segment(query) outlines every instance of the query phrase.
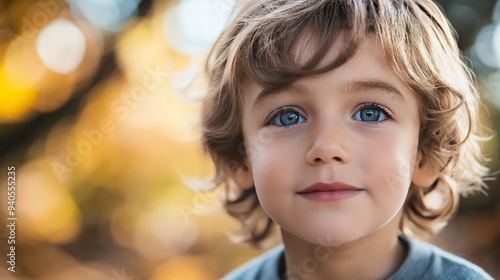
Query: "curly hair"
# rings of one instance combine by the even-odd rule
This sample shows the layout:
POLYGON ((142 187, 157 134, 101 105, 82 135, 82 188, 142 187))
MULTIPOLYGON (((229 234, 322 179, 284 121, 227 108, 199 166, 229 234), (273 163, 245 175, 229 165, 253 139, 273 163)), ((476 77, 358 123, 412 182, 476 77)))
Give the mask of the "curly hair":
POLYGON ((439 168, 439 176, 433 184, 425 189, 411 185, 399 227, 404 234, 422 238, 432 237, 456 212, 460 196, 474 190, 482 190, 485 186, 482 179, 488 172, 480 145, 485 139, 481 133, 479 123, 480 98, 475 86, 473 74, 463 61, 456 42, 456 34, 438 6, 432 0, 259 0, 245 2, 239 12, 215 44, 208 58, 205 71, 208 82, 208 91, 204 100, 202 112, 202 143, 205 150, 211 157, 216 167, 215 184, 225 191, 225 207, 228 213, 241 222, 243 239, 256 245, 268 236, 273 223, 260 206, 254 189, 240 191, 232 185, 228 170, 232 170, 242 163, 246 156, 241 125, 242 97, 245 93, 243 84, 249 80, 265 88, 280 89, 304 77, 325 73, 342 65, 354 55, 362 42, 368 36, 376 36, 382 43, 387 60, 398 77, 409 86, 419 99, 420 129, 418 149, 422 155, 422 159, 439 168), (305 32, 311 32, 318 41, 313 50, 313 55, 306 61, 298 63, 294 58, 292 49, 297 40, 305 32), (327 52, 341 33, 343 45, 341 53, 332 59, 326 56, 327 52))

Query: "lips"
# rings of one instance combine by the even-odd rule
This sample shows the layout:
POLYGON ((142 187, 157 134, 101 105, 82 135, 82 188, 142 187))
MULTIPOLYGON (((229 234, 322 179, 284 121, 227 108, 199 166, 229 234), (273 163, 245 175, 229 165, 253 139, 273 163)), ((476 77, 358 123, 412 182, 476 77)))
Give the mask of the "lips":
POLYGON ((334 201, 346 199, 354 196, 365 190, 340 182, 327 183, 318 182, 296 193, 303 197, 311 200, 322 201, 334 201))
POLYGON ((300 194, 308 193, 313 192, 326 192, 330 191, 351 190, 360 190, 362 189, 343 183, 339 182, 327 183, 319 182, 310 186, 303 190, 298 192, 300 194))

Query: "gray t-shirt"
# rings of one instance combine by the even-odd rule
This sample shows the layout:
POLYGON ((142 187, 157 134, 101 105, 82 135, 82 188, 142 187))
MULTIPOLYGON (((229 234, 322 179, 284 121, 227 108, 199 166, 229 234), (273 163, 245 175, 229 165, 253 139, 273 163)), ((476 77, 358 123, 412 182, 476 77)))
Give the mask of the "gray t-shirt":
MULTIPOLYGON (((454 279, 473 280, 494 279, 482 269, 474 264, 466 260, 445 251, 431 244, 423 242, 418 240, 400 236, 399 239, 408 249, 408 254, 406 259, 402 265, 393 275, 389 277, 390 280, 411 279, 454 279)), ((224 277, 222 280, 278 280, 285 279, 284 245, 280 245, 246 264, 224 277)), ((291 279, 306 279, 304 274, 296 273, 288 271, 288 277, 291 279)))

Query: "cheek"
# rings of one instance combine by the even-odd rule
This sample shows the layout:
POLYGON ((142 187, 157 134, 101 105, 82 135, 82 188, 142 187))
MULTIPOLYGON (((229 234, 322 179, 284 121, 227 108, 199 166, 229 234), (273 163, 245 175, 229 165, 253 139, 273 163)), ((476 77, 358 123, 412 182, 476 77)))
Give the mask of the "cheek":
POLYGON ((255 136, 248 140, 245 145, 252 169, 253 174, 256 187, 267 186, 272 183, 273 188, 277 187, 274 181, 285 181, 285 186, 287 181, 291 176, 289 175, 297 170, 297 165, 305 160, 301 156, 302 152, 299 147, 303 146, 303 142, 298 138, 288 139, 282 139, 285 137, 275 133, 272 129, 261 129, 255 136))
POLYGON ((411 182, 414 159, 416 154, 417 143, 414 138, 404 135, 396 135, 393 137, 378 142, 375 149, 368 149, 364 153, 363 168, 366 173, 371 175, 366 177, 372 180, 378 186, 387 190, 387 193, 401 196, 405 196, 411 182))
POLYGON ((284 141, 279 141, 279 139, 272 139, 265 143, 259 142, 251 142, 252 151, 249 156, 255 188, 260 202, 265 211, 271 218, 275 218, 273 213, 280 212, 281 205, 289 200, 289 196, 279 195, 289 193, 295 190, 296 186, 297 176, 300 176, 300 164, 305 161, 300 156, 301 152, 297 148, 293 148, 293 143, 288 143, 284 141))
POLYGON ((291 169, 291 161, 285 160, 284 161, 285 155, 280 156, 280 151, 275 149, 270 153, 265 148, 260 152, 254 153, 251 159, 253 178, 255 188, 259 202, 264 211, 273 221, 279 221, 284 209, 287 209, 283 205, 287 200, 287 196, 283 195, 290 191, 289 187, 293 180, 287 170, 291 169))
POLYGON ((291 174, 295 169, 294 165, 298 160, 286 147, 277 145, 267 144, 259 149, 255 149, 250 157, 250 160, 255 184, 257 189, 263 188, 270 189, 269 185, 274 189, 280 188, 287 185, 287 181, 292 177, 291 174))

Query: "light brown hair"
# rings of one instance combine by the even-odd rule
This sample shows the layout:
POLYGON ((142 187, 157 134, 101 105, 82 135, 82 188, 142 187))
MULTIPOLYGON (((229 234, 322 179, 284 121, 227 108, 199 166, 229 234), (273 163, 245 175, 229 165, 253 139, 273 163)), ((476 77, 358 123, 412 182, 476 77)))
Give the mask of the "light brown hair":
POLYGON ((399 78, 409 86, 419 99, 421 124, 418 148, 424 159, 440 169, 438 179, 426 189, 411 185, 399 229, 405 234, 423 238, 434 235, 442 224, 449 220, 456 210, 459 202, 459 195, 474 190, 483 190, 482 177, 489 171, 483 165, 485 159, 480 149, 481 136, 479 122, 480 99, 474 83, 473 74, 463 62, 457 45, 454 31, 438 6, 432 0, 252 0, 243 4, 239 12, 214 45, 206 64, 206 73, 209 85, 202 112, 202 144, 216 166, 216 185, 226 191, 225 206, 228 213, 241 221, 243 233, 246 241, 256 244, 268 237, 272 222, 261 209, 254 189, 238 192, 231 184, 228 171, 234 170, 246 157, 241 126, 242 97, 245 93, 244 84, 249 80, 267 89, 279 89, 305 77, 324 73, 342 65, 355 54, 362 40, 370 36, 375 36, 382 42, 387 60, 399 78), (291 51, 297 40, 306 31, 316 40, 313 54, 308 60, 299 62, 291 51), (344 43, 341 53, 327 62, 325 55, 340 34, 344 43))

